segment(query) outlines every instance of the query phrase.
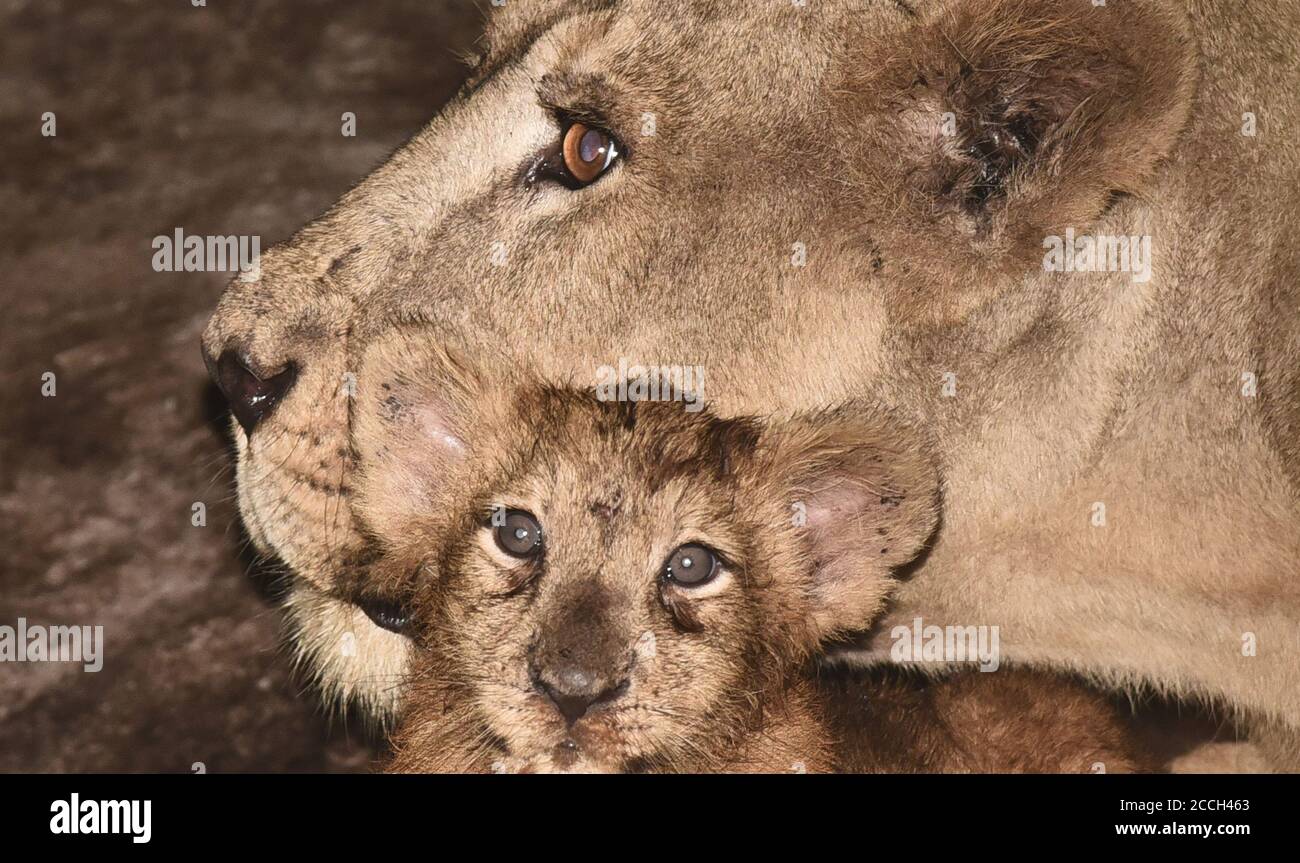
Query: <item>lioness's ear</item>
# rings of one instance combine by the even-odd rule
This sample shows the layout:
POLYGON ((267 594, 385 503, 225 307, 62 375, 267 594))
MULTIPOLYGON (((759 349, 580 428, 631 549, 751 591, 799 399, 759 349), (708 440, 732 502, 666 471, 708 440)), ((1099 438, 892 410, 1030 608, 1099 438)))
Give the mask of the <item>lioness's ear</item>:
POLYGON ((920 6, 916 19, 872 49, 879 62, 857 73, 850 95, 864 145, 862 187, 882 196, 876 203, 894 227, 936 241, 933 251, 948 268, 954 252, 1041 262, 1043 236, 1094 222, 1116 196, 1140 192, 1160 160, 1170 152, 1189 115, 1195 84, 1195 52, 1185 21, 1162 0, 1120 0, 1097 6, 1090 0, 933 0, 920 6))
POLYGON ((447 507, 448 496, 456 491, 453 479, 468 456, 477 430, 494 406, 489 382, 453 350, 400 330, 368 348, 358 378, 366 382, 366 389, 357 391, 352 412, 355 448, 359 466, 356 505, 364 521, 379 538, 401 537, 412 518, 432 518, 447 507))
POLYGON ((838 631, 866 627, 877 614, 890 587, 890 570, 913 559, 934 531, 938 517, 938 475, 927 449, 915 434, 877 411, 845 410, 801 417, 772 428, 775 467, 792 499, 794 529, 812 565, 811 604, 812 623, 819 639, 838 631))

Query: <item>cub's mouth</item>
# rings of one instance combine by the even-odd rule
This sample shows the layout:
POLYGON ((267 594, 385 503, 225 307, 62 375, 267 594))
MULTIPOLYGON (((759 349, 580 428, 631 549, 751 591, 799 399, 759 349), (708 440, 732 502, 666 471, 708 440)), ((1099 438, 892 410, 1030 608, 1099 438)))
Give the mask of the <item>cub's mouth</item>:
MULTIPOLYGON (((453 725, 461 729, 454 735, 441 738, 441 743, 400 754, 388 769, 398 772, 452 769, 500 773, 644 773, 657 750, 654 712, 632 700, 625 704, 597 710, 577 719, 560 714, 547 695, 517 686, 497 683, 484 686, 459 705, 449 708, 467 721, 447 720, 422 701, 417 691, 405 708, 412 712, 403 720, 453 725)), ((402 740, 404 727, 396 735, 402 740)))
POLYGON ((492 764, 494 772, 521 772, 624 773, 629 772, 627 753, 631 746, 617 717, 611 716, 577 723, 566 728, 555 727, 552 723, 540 722, 521 736, 527 738, 518 742, 501 742, 501 758, 492 764))
POLYGON ((598 757, 593 758, 572 740, 565 740, 544 752, 528 756, 521 756, 503 753, 501 758, 494 760, 491 766, 492 772, 525 774, 546 773, 601 774, 621 774, 642 772, 638 769, 606 761, 598 757))

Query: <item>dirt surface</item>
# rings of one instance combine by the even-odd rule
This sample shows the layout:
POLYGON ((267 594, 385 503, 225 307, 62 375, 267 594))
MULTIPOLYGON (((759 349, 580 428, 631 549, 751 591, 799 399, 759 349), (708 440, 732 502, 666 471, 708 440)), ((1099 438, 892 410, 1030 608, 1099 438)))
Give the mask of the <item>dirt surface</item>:
POLYGON ((187 2, 0 0, 0 228, 0 623, 103 625, 105 661, 98 674, 64 663, 0 663, 0 771, 190 771, 201 761, 208 772, 364 770, 373 756, 356 728, 320 716, 314 698, 301 695, 279 643, 279 618, 266 574, 252 572, 237 519, 222 404, 205 376, 197 338, 229 275, 153 272, 151 240, 182 227, 188 234, 259 235, 264 250, 316 215, 420 126, 457 88, 464 70, 454 53, 470 49, 481 19, 471 3, 434 0, 217 0, 200 9, 187 2), (340 134, 345 110, 357 114, 355 138, 340 134), (190 524, 195 502, 206 505, 206 527, 190 524), (41 135, 43 113, 55 113, 56 136, 41 135), (42 396, 44 373, 55 373, 56 395, 42 396))

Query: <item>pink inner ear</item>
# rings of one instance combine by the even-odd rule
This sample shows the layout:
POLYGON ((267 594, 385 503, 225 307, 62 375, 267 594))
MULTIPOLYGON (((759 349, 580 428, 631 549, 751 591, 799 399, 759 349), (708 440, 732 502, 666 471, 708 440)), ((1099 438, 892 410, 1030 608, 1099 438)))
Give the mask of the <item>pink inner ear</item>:
POLYGON ((812 618, 823 637, 833 632, 867 626, 877 612, 887 591, 889 566, 893 558, 881 551, 893 545, 885 532, 892 532, 887 516, 892 510, 883 509, 877 502, 888 493, 873 476, 855 475, 851 471, 877 470, 871 461, 851 460, 838 466, 845 474, 822 474, 806 492, 806 524, 811 551, 816 565, 812 587, 812 618))
MULTIPOLYGON (((860 519, 869 507, 868 496, 879 494, 866 480, 843 477, 827 477, 825 486, 809 491, 806 516, 808 525, 818 532, 832 527, 844 519, 860 519)), ((848 541, 846 536, 841 542, 848 541)))

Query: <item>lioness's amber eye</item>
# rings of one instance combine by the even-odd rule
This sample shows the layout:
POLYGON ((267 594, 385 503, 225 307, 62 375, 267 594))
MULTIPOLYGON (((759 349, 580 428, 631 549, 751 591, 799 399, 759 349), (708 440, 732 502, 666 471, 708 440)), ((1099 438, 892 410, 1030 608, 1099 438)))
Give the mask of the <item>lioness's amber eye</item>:
POLYGON ((712 579, 716 572, 718 563, 716 554, 705 546, 693 543, 681 546, 671 554, 665 568, 665 578, 673 582, 686 586, 699 586, 712 579))
POLYGON ((562 155, 565 168, 578 184, 585 185, 592 183, 604 173, 620 155, 617 142, 607 133, 579 122, 572 122, 565 131, 562 144, 562 155))
POLYGON ((494 533, 497 545, 504 551, 512 556, 521 558, 535 556, 542 548, 542 530, 538 521, 529 513, 519 510, 508 510, 501 524, 495 526, 494 533))

